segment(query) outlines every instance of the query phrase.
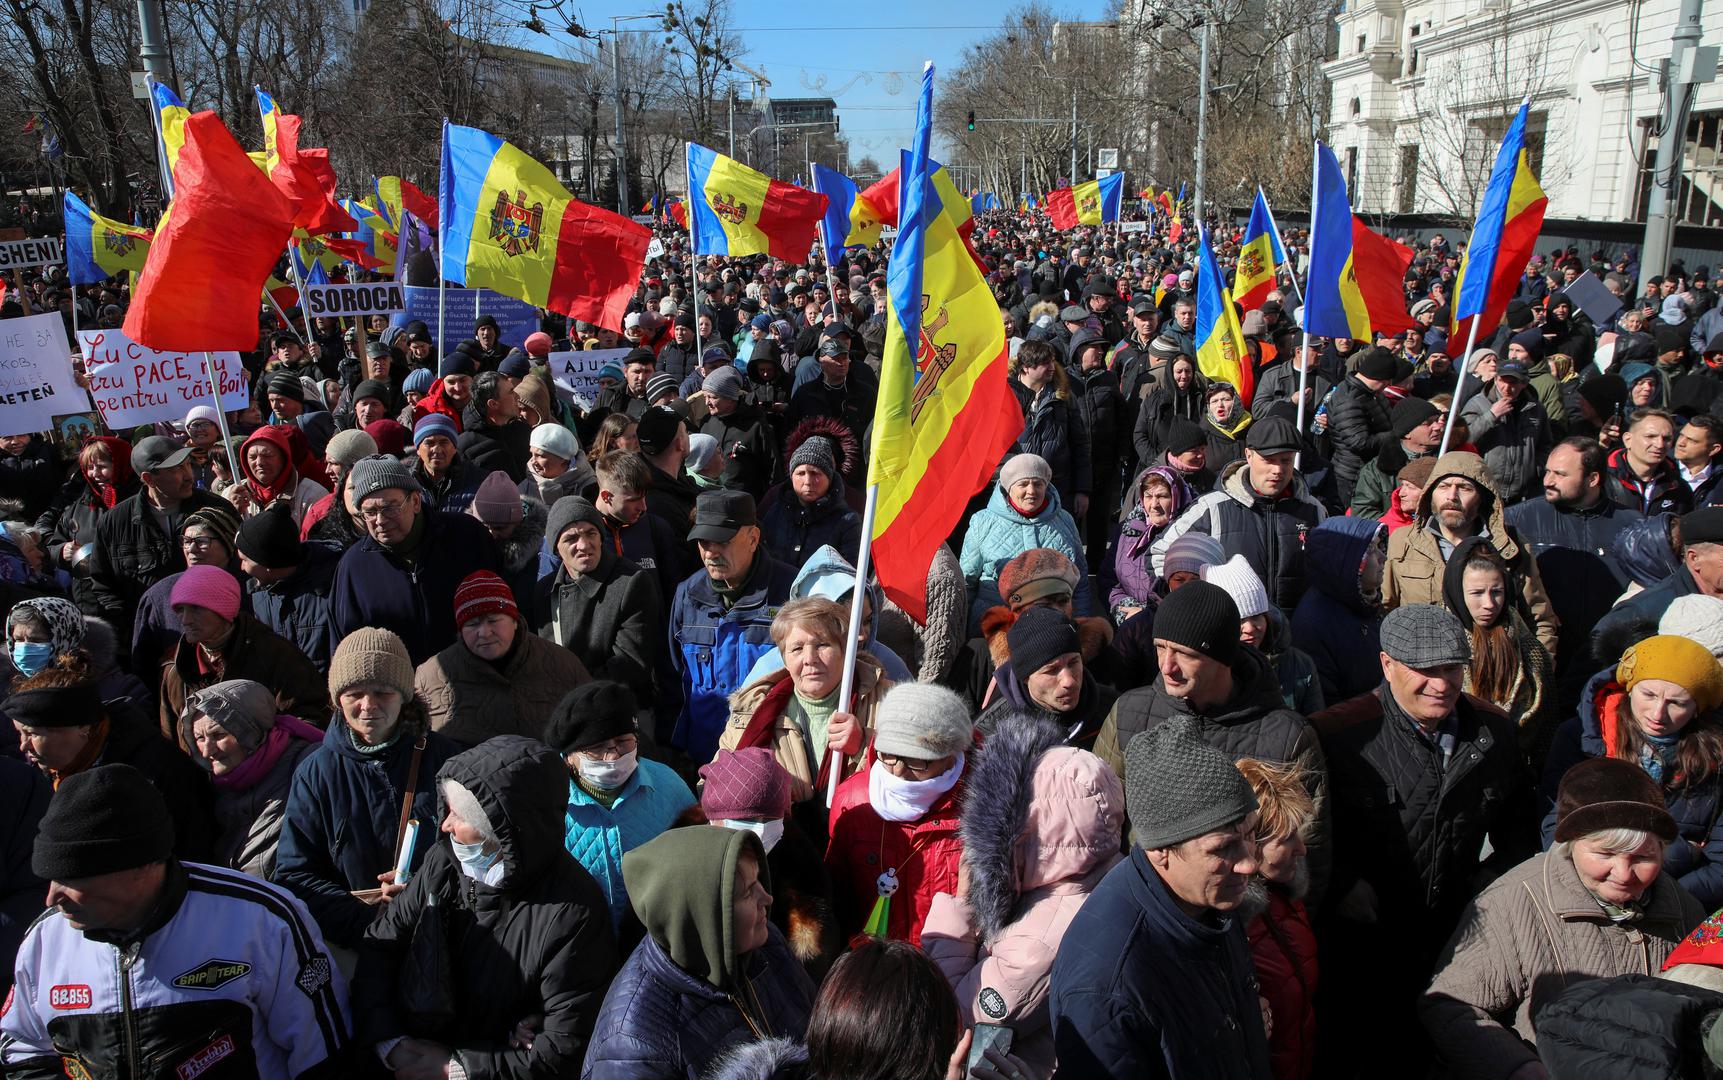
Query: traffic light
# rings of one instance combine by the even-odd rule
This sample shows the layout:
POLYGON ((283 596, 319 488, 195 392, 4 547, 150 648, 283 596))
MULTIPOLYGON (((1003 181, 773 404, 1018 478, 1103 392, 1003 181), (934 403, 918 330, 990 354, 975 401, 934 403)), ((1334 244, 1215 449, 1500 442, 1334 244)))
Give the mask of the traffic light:
POLYGON ((967 117, 967 130, 971 131, 975 131, 976 117, 975 111, 969 110, 967 117))

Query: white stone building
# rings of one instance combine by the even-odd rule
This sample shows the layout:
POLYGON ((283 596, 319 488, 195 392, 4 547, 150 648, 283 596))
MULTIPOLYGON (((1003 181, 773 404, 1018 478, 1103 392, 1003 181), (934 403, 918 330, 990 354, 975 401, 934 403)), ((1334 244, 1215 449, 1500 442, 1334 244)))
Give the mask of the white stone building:
MULTIPOLYGON (((1662 104, 1657 65, 1668 58, 1681 0, 1345 0, 1338 21, 1338 53, 1322 67, 1331 89, 1327 136, 1345 171, 1355 209, 1362 213, 1473 214, 1502 132, 1525 94, 1532 97, 1528 140, 1533 166, 1550 197, 1549 217, 1604 221, 1643 220, 1649 169, 1657 148, 1653 129, 1662 104)), ((1723 82, 1699 86, 1687 134, 1681 222, 1723 226, 1723 82)), ((1712 0, 1703 11, 1703 45, 1723 44, 1723 0, 1712 0)))

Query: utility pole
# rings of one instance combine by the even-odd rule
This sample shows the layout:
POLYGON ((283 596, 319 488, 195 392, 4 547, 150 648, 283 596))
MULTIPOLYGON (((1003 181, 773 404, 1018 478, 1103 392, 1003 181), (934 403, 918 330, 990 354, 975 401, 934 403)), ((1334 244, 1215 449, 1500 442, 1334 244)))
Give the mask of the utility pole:
MULTIPOLYGON (((166 36, 161 7, 159 0, 138 0, 138 9, 140 29, 139 53, 145 72, 159 82, 172 86, 169 75, 168 56, 164 43, 166 36)), ((149 104, 153 111, 153 102, 149 104)))
POLYGON ((618 199, 618 213, 625 215, 631 213, 627 185, 623 111, 624 85, 622 81, 619 20, 613 16, 613 71, 615 82, 615 165, 618 199))
POLYGON ((1069 183, 1073 186, 1078 183, 1077 174, 1078 115, 1077 110, 1077 92, 1073 85, 1072 96, 1071 130, 1070 168, 1069 183))
POLYGON ((1715 80, 1719 51, 1717 47, 1700 47, 1702 0, 1683 0, 1672 38, 1671 55, 1662 68, 1664 98, 1660 131, 1648 202, 1646 228, 1640 261, 1643 274, 1661 274, 1668 263, 1679 211, 1683 153, 1688 123, 1697 85, 1715 80))
POLYGON ((729 89, 727 96, 728 114, 728 142, 727 155, 733 159, 735 158, 735 92, 733 84, 729 89))
POLYGON ((1209 88, 1209 60, 1211 25, 1208 19, 1202 18, 1199 57, 1199 93, 1195 158, 1195 173, 1193 207, 1194 218, 1199 224, 1203 221, 1206 145, 1206 111, 1209 88))

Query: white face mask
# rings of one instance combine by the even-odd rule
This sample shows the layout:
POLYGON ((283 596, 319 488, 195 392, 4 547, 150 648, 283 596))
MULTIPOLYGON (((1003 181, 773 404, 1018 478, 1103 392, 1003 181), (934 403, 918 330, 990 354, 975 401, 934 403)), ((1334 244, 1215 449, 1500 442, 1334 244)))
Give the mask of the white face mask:
POLYGON ((581 755, 576 754, 576 766, 581 778, 589 785, 609 791, 620 788, 636 770, 639 751, 632 751, 612 761, 593 760, 581 755))
POLYGON ((757 821, 726 819, 715 823, 727 828, 752 832, 759 837, 766 852, 770 853, 784 834, 785 824, 783 820, 757 821))
POLYGON ((464 874, 474 880, 488 884, 494 884, 496 879, 500 877, 500 849, 487 853, 482 842, 478 844, 467 844, 456 841, 451 835, 449 842, 452 850, 462 868, 464 874))
POLYGON ((939 798, 952 789, 961 778, 966 758, 960 753, 946 772, 930 779, 918 781, 895 777, 879 760, 874 762, 869 773, 869 803, 884 820, 896 822, 914 821, 926 815, 939 798))

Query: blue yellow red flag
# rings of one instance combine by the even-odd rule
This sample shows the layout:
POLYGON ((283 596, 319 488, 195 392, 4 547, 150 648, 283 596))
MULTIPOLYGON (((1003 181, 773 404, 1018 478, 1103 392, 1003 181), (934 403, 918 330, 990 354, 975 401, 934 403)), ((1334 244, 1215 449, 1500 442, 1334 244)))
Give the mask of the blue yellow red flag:
POLYGON ((814 241, 816 229, 828 206, 827 196, 773 178, 699 144, 687 144, 687 167, 689 182, 689 210, 693 253, 738 256, 761 254, 792 261, 805 261, 814 241))
POLYGON ((1124 173, 1114 173, 1106 177, 1050 192, 1047 197, 1047 210, 1054 226, 1060 229, 1069 229, 1084 225, 1095 225, 1118 221, 1124 188, 1124 173))
POLYGON ((837 171, 816 163, 812 167, 813 190, 827 197, 828 204, 821 222, 822 245, 828 265, 835 265, 846 247, 858 245, 870 246, 878 241, 882 223, 871 203, 863 199, 854 181, 837 171))
POLYGON ((121 273, 142 271, 152 240, 151 230, 117 221, 95 213, 83 200, 69 190, 64 193, 63 221, 66 237, 66 260, 69 278, 74 285, 96 284, 121 273))
POLYGON ((1237 260, 1232 294, 1234 301, 1247 311, 1260 308, 1274 289, 1278 263, 1274 231, 1264 196, 1259 188, 1241 244, 1237 260))
POLYGON ((436 228, 439 220, 437 200, 427 195, 412 183, 398 176, 389 175, 376 178, 374 184, 377 197, 377 206, 385 215, 393 229, 398 233, 402 227, 402 211, 408 211, 421 222, 436 228))
POLYGON ((1207 231, 1199 225, 1199 264, 1197 272, 1197 301, 1194 337, 1197 344, 1198 370, 1211 382, 1224 382, 1234 387, 1242 403, 1251 401, 1254 395, 1254 373, 1235 308, 1227 298, 1225 282, 1220 274, 1207 231))
POLYGON ((1518 288, 1518 282, 1534 249, 1549 201, 1530 167, 1525 134, 1530 99, 1523 102, 1501 143, 1460 270, 1454 297, 1450 342, 1465 341, 1470 332, 1469 320, 1476 318, 1480 335, 1495 330, 1518 288))
POLYGON ((153 105, 157 112, 162 144, 162 151, 165 158, 170 184, 168 195, 172 196, 171 182, 185 139, 185 123, 191 112, 170 88, 158 82, 152 82, 150 86, 153 105))
POLYGON ((898 237, 887 266, 888 316, 877 409, 873 428, 868 483, 878 488, 870 554, 885 592, 918 622, 926 619, 926 580, 932 557, 960 518, 970 497, 990 482, 998 462, 1022 430, 1022 412, 1005 379, 1009 353, 995 301, 952 218, 944 212, 930 157, 933 71, 931 63, 924 70, 913 149, 903 155, 898 237))
POLYGON ((281 162, 278 123, 280 113, 272 97, 259 86, 253 85, 259 108, 263 134, 263 168, 266 174, 273 176, 281 162))
POLYGON ((1317 163, 1310 251, 1310 266, 1305 292, 1304 329, 1314 335, 1369 341, 1374 333, 1396 333, 1416 325, 1407 313, 1403 286, 1405 271, 1412 258, 1411 250, 1373 231, 1351 212, 1344 178, 1333 151, 1319 140, 1316 145, 1317 163))
POLYGON ((441 266, 444 279, 470 287, 481 287, 620 332, 629 302, 638 285, 652 235, 650 227, 573 198, 546 167, 503 139, 479 129, 444 123, 440 192, 442 223, 441 266))

